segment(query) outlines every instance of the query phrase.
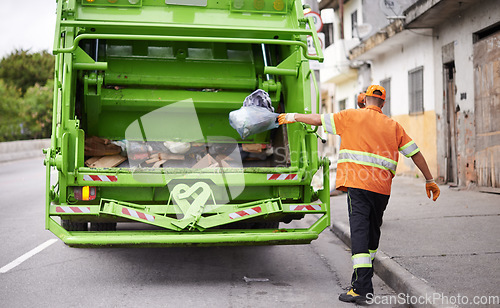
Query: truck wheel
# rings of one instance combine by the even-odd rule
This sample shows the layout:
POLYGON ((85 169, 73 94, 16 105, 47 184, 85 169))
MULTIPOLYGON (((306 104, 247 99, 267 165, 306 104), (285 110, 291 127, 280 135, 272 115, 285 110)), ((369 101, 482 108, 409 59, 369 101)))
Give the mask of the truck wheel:
POLYGON ((117 222, 111 223, 105 223, 91 222, 90 225, 90 231, 116 231, 117 222))
POLYGON ((84 222, 74 222, 70 220, 61 220, 61 223, 62 227, 68 231, 87 231, 88 229, 88 223, 84 222))

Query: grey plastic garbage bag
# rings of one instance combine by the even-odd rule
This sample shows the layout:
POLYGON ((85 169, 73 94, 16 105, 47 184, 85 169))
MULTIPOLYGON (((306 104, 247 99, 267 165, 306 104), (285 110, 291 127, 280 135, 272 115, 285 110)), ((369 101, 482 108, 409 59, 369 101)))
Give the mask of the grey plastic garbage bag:
POLYGON ((245 107, 250 106, 256 106, 263 107, 267 109, 272 112, 274 112, 274 108, 272 107, 272 103, 269 94, 263 90, 259 89, 258 89, 246 97, 243 103, 244 108, 245 107))
POLYGON ((264 107, 254 106, 244 106, 239 109, 230 112, 229 116, 229 120, 230 124, 240 135, 244 139, 249 136, 258 133, 278 127, 279 125, 276 120, 278 116, 278 114, 270 111, 264 107))

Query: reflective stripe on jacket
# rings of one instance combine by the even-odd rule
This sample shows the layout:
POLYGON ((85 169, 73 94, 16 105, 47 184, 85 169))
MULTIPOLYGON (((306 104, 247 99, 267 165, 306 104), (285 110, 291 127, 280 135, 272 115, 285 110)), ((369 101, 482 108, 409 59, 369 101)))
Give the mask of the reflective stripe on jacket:
POLYGON ((392 179, 396 172, 399 155, 398 151, 406 157, 410 157, 419 152, 419 148, 406 133, 400 124, 383 114, 380 108, 375 106, 368 106, 362 109, 349 109, 333 114, 323 114, 321 118, 323 127, 326 132, 341 136, 341 143, 337 168, 336 188, 345 191, 348 187, 359 188, 383 194, 390 195, 392 179))

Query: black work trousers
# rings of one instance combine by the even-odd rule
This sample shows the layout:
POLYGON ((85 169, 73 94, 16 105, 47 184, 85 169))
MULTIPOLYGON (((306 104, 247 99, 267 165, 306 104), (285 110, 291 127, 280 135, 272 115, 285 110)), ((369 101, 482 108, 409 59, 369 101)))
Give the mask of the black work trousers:
POLYGON ((354 290, 357 294, 364 295, 374 292, 372 282, 373 270, 372 261, 379 245, 379 241, 381 233, 380 229, 383 219, 383 213, 388 203, 390 196, 355 188, 348 188, 348 207, 351 237, 351 245, 353 265, 353 273, 351 283, 354 290))

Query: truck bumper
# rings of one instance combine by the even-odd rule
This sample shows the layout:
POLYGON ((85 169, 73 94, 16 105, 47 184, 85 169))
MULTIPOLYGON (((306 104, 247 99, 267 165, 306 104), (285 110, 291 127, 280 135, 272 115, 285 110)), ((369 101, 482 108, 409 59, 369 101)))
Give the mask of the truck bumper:
MULTIPOLYGON (((51 231, 55 234, 69 246, 74 247, 126 247, 130 246, 151 247, 170 247, 203 246, 240 246, 271 245, 302 244, 307 244, 318 238, 320 231, 315 228, 303 229, 281 229, 275 230, 271 229, 251 230, 208 230, 201 232, 182 232, 155 230, 153 231, 146 230, 136 231, 101 231, 97 232, 87 231, 67 231, 51 219, 50 226, 51 231)), ((315 225, 321 229, 325 222, 318 224, 319 220, 315 225)))

